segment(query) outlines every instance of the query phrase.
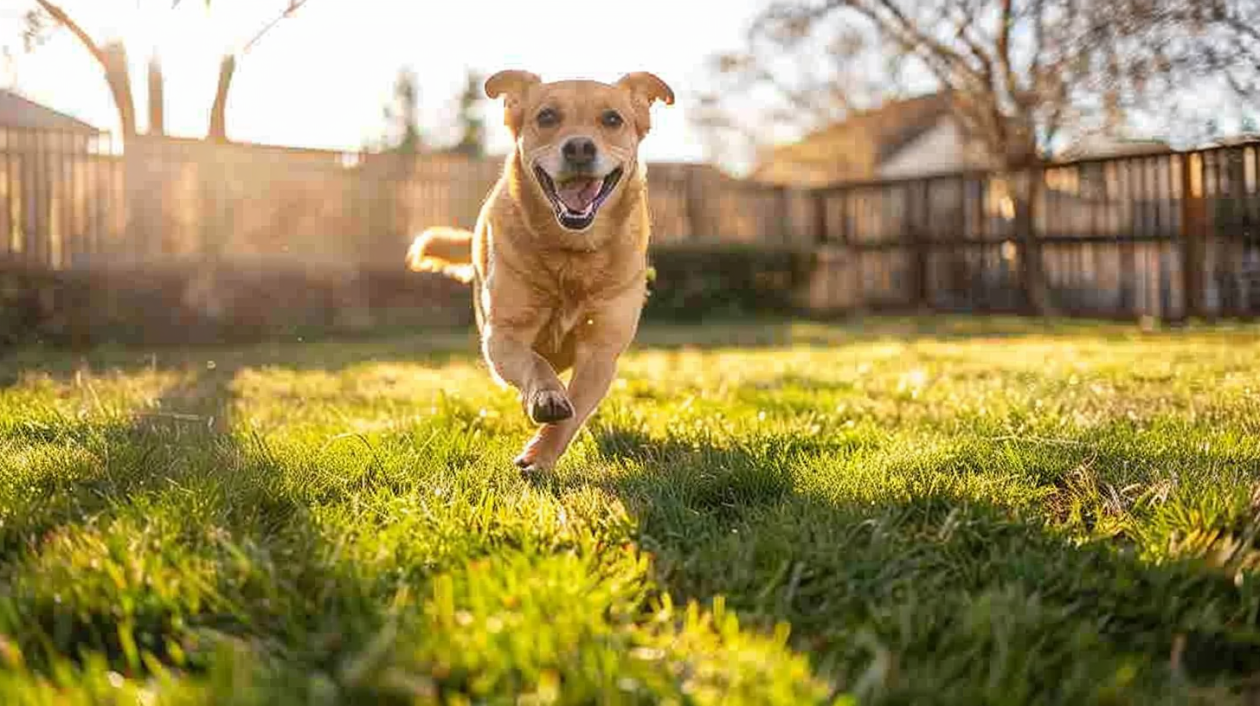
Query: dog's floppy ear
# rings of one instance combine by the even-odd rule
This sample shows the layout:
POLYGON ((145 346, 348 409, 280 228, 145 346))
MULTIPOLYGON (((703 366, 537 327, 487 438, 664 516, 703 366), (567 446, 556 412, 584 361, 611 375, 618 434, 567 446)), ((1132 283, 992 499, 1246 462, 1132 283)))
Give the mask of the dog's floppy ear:
POLYGON ((522 98, 526 91, 532 86, 541 82, 541 78, 536 74, 521 70, 504 70, 494 74, 487 79, 484 86, 487 96, 493 100, 503 95, 505 102, 505 123, 514 133, 518 132, 523 122, 523 116, 524 106, 522 98))
POLYGON ((641 137, 649 131, 651 124, 650 107, 654 101, 660 100, 669 105, 674 105, 675 97, 671 88, 660 78, 650 72, 632 72, 619 79, 617 85, 630 93, 634 105, 636 122, 641 137))

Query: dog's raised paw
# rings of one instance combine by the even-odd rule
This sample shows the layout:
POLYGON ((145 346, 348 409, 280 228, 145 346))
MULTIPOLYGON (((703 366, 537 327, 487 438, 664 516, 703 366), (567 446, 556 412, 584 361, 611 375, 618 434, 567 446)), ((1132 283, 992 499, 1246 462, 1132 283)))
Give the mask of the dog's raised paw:
POLYGON ((574 412, 571 402, 562 391, 542 390, 534 393, 529 400, 528 413, 531 420, 536 424, 553 424, 571 418, 574 412))

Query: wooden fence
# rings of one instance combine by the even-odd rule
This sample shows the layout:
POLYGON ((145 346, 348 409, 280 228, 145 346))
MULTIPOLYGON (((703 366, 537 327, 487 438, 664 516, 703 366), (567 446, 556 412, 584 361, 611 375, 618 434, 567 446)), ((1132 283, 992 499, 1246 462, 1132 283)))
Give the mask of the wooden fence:
MULTIPOLYGON (((1058 164, 1005 178, 990 174, 959 174, 804 190, 765 186, 731 178, 704 164, 650 164, 649 177, 655 242, 703 239, 794 245, 817 252, 817 269, 805 298, 810 308, 822 312, 911 307, 963 311, 1015 311, 1027 308, 1029 284, 1022 258, 1038 258, 1051 300, 1066 313, 1112 317, 1252 316, 1260 312, 1260 190, 1257 183, 1257 143, 1190 152, 1058 164), (1028 180, 1032 220, 1016 218, 1018 180, 1028 180)), ((357 282, 374 272, 399 273, 410 237, 429 224, 472 226, 486 193, 500 173, 501 159, 476 160, 452 155, 405 157, 139 137, 122 151, 111 137, 0 129, 0 271, 113 272, 175 268, 197 272, 294 270, 357 282)), ((225 287, 193 278, 188 295, 213 309, 225 287)))
POLYGON ((1061 312, 1102 317, 1248 317, 1260 314, 1260 191, 1257 184, 1258 143, 1251 143, 1192 152, 1089 160, 1053 165, 1004 179, 992 174, 958 174, 911 180, 849 185, 815 192, 816 227, 826 255, 825 274, 816 280, 815 305, 838 308, 893 306, 969 311, 1021 310, 1029 304, 1022 257, 1039 257, 1050 302, 1061 312), (1031 220, 1021 233, 1013 193, 1021 193, 1016 180, 1031 179, 1031 220))
MULTIPOLYGON (((54 270, 147 265, 166 266, 213 257, 239 262, 290 263, 307 267, 399 267, 413 234, 436 223, 472 228, 485 196, 502 171, 502 158, 473 159, 448 153, 414 157, 232 144, 218 145, 198 140, 136 137, 124 152, 107 134, 95 138, 41 131, 0 129, 0 234, 0 257, 11 264, 54 270)), ((752 187, 707 166, 687 164, 652 164, 652 208, 660 240, 713 236, 755 243, 767 232, 783 230, 776 209, 782 194, 752 187)))

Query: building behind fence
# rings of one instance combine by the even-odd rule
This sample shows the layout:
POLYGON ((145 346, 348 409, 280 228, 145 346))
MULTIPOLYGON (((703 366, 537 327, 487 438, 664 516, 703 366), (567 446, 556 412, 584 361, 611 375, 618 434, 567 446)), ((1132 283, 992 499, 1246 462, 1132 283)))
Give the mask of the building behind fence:
MULTIPOLYGON (((1039 255, 1052 299, 1066 313, 1111 317, 1250 316, 1260 312, 1260 191, 1257 184, 1257 142, 1192 152, 1102 159, 1051 165, 1023 175, 1035 185, 1030 232, 1020 233, 1007 181, 993 174, 958 174, 815 189, 790 189, 733 179, 704 164, 651 164, 649 177, 655 241, 658 245, 703 240, 786 245, 815 252, 814 273, 801 296, 810 310, 826 313, 908 307, 964 311, 1020 311, 1029 301, 1020 258, 1039 255)), ((110 136, 11 129, 0 131, 0 271, 35 279, 107 278, 117 288, 165 275, 185 305, 212 314, 242 297, 269 296, 259 284, 294 276, 285 306, 303 308, 302 296, 324 297, 320 309, 362 309, 380 279, 417 281, 401 267, 411 235, 432 224, 472 227, 484 197, 501 171, 502 161, 444 154, 411 156, 335 152, 148 137, 134 138, 124 152, 110 136), (340 282, 337 288, 310 287, 313 280, 340 282)), ((448 299, 466 304, 466 292, 426 280, 427 294, 409 293, 391 302, 401 308, 448 299)))

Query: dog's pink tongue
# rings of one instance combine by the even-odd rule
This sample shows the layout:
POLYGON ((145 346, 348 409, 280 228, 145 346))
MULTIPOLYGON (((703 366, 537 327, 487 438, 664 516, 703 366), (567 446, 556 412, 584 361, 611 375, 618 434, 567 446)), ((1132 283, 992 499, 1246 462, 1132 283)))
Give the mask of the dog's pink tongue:
POLYGON ((602 186, 602 180, 596 179, 573 179, 557 187, 557 195, 564 205, 571 211, 577 213, 582 213, 589 207, 599 193, 602 186))

